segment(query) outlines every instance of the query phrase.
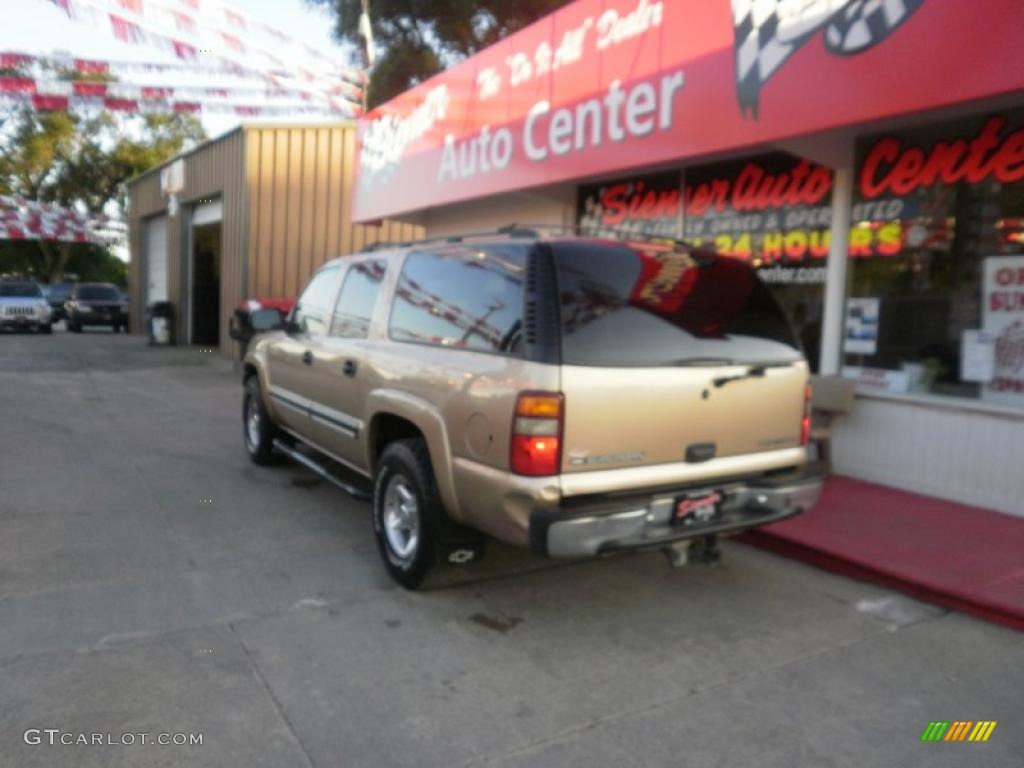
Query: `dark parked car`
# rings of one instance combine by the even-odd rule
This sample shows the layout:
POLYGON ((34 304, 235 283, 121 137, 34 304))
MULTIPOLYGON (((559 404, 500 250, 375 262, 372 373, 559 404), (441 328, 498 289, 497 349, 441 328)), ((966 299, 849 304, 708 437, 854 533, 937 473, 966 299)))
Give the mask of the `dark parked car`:
POLYGON ((51 322, 56 322, 66 318, 65 308, 64 306, 75 286, 75 282, 62 282, 50 285, 48 291, 44 291, 51 309, 51 322))
POLYGON ((124 294, 113 284, 105 283, 81 283, 74 287, 65 306, 67 325, 72 332, 80 333, 84 326, 109 326, 116 332, 123 330, 127 331, 129 327, 128 302, 124 294))

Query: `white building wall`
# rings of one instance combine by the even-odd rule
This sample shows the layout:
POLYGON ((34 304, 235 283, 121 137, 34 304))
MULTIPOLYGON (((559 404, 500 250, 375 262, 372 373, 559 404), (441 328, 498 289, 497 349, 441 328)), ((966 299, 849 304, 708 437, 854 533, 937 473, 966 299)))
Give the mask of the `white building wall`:
POLYGON ((833 436, 833 466, 835 472, 867 481, 1024 517, 1024 412, 998 409, 982 410, 965 403, 962 407, 949 399, 920 396, 910 399, 871 395, 857 398, 852 414, 836 420, 833 436))
POLYGON ((424 226, 428 237, 491 231, 513 224, 525 227, 535 226, 568 227, 574 226, 576 187, 572 185, 562 185, 558 187, 519 193, 512 193, 469 201, 428 210, 415 220, 424 226))

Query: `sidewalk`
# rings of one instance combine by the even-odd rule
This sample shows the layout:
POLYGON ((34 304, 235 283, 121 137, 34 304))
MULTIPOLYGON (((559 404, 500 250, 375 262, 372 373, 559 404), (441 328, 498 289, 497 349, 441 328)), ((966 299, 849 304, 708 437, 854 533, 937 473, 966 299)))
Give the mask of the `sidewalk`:
POLYGON ((853 577, 879 583, 925 600, 1024 631, 1024 519, 863 482, 842 476, 831 476, 816 509, 795 518, 749 532, 740 537, 741 541, 853 577))

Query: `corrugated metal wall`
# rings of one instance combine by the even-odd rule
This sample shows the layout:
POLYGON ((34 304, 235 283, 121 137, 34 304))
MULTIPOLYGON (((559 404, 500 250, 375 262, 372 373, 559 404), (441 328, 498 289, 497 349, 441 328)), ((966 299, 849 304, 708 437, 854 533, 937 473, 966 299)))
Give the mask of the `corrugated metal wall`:
POLYGON ((130 261, 128 271, 128 292, 132 300, 130 309, 132 329, 138 332, 143 330, 142 325, 145 313, 144 301, 145 291, 145 277, 142 267, 144 247, 144 222, 146 218, 163 213, 166 202, 160 193, 159 172, 152 172, 138 178, 129 184, 129 209, 128 214, 130 261))
MULTIPOLYGON (((238 301, 251 296, 296 297, 317 267, 329 259, 355 252, 378 240, 399 241, 422 237, 422 228, 399 222, 385 222, 380 226, 354 225, 350 217, 351 191, 355 173, 356 140, 354 123, 319 126, 245 126, 184 156, 186 188, 179 196, 182 211, 169 224, 168 262, 170 299, 178 314, 178 339, 186 342, 188 282, 188 220, 193 205, 219 197, 223 203, 221 298, 221 351, 232 356, 237 352, 227 333, 229 315, 238 301)), ((142 268, 144 219, 166 212, 166 199, 160 194, 159 169, 155 169, 130 183, 130 229, 132 262, 129 269, 129 288, 133 296, 133 327, 142 329, 144 276, 142 268)))
POLYGON ((315 269, 329 259, 355 252, 376 241, 402 241, 422 236, 422 228, 399 222, 385 222, 379 227, 353 224, 350 217, 351 195, 356 163, 356 137, 354 125, 316 127, 251 127, 246 129, 247 149, 247 173, 251 199, 249 276, 248 287, 250 295, 293 297, 299 293, 315 269))
MULTIPOLYGON (((227 334, 227 324, 230 311, 236 301, 243 296, 244 261, 247 245, 248 200, 245 180, 243 131, 236 130, 184 156, 184 190, 178 195, 180 207, 179 215, 168 222, 168 282, 169 300, 174 304, 177 316, 177 336, 180 342, 187 341, 187 299, 188 295, 189 219, 192 208, 206 200, 221 199, 223 207, 221 250, 221 298, 220 347, 229 352, 233 345, 227 334)), ((144 276, 142 264, 144 220, 151 216, 165 214, 167 201, 160 192, 159 169, 155 169, 130 184, 130 229, 132 261, 129 272, 129 288, 133 297, 133 326, 140 330, 143 318, 144 276)))

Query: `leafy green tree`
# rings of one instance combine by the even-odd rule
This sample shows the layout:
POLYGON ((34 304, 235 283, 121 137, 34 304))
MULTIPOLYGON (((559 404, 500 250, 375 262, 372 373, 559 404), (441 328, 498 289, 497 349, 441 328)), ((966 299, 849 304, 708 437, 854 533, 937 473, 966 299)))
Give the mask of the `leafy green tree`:
MULTIPOLYGON (((447 66, 496 42, 566 4, 569 0, 369 0, 370 15, 378 56, 372 71, 367 101, 371 107, 382 103, 443 69, 447 66)), ((336 34, 339 39, 360 46, 359 28, 362 0, 307 0, 313 4, 332 6, 337 16, 336 34)))
MULTIPOLYGON (((127 284, 127 264, 105 247, 91 243, 67 243, 68 257, 65 265, 63 278, 86 282, 110 282, 124 289, 127 284)), ((43 271, 44 265, 40 258, 39 244, 34 241, 0 241, 0 275, 9 274, 32 277, 42 283, 50 282, 50 275, 43 271)))
MULTIPOLYGON (((125 209, 127 180, 205 138, 201 124, 194 116, 181 114, 122 116, 103 111, 87 114, 60 112, 37 112, 27 107, 18 107, 7 112, 0 123, 0 194, 14 194, 25 198, 75 208, 92 216, 125 209)), ((40 264, 30 272, 51 282, 60 280, 75 248, 82 254, 93 252, 70 243, 32 241, 40 264)), ((22 249, 7 247, 6 254, 21 253, 22 249)))
POLYGON ((112 283, 122 288, 127 287, 127 264, 104 247, 89 243, 79 243, 73 247, 65 269, 67 275, 74 275, 79 282, 105 282, 112 283))

